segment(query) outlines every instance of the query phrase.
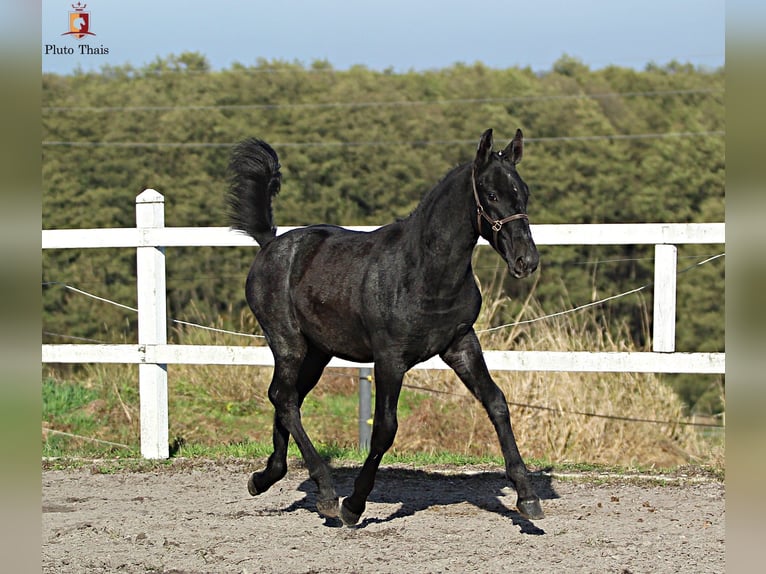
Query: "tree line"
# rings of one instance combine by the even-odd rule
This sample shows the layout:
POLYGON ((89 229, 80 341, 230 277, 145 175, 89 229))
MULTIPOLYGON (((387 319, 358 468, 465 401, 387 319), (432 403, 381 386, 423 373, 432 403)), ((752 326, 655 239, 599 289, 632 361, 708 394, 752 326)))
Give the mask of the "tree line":
MULTIPOLYGON (((527 146, 519 170, 531 189, 529 216, 533 223, 711 222, 725 220, 724 69, 709 70, 678 63, 636 70, 618 67, 594 70, 565 55, 544 73, 525 68, 492 69, 478 63, 422 72, 394 73, 357 66, 341 72, 325 61, 302 63, 264 60, 213 72, 201 53, 164 57, 145 67, 103 67, 98 73, 44 74, 42 80, 43 228, 134 227, 134 197, 149 186, 165 195, 167 226, 226 226, 226 168, 232 144, 251 135, 270 142, 280 155, 284 182, 274 208, 278 226, 322 222, 349 225, 375 225, 408 215, 428 189, 457 164, 471 159, 482 131, 494 127, 496 145, 505 145, 519 126, 524 132, 527 146)), ((132 312, 91 300, 61 287, 68 284, 135 307, 135 255, 129 250, 45 250, 42 269, 44 341, 65 342, 64 336, 112 342, 135 341, 136 319, 132 312)), ((508 301, 496 320, 515 318, 529 291, 545 312, 553 312, 629 290, 653 280, 652 246, 542 246, 539 281, 513 281, 498 272, 501 260, 489 250, 477 250, 475 268, 481 283, 500 282, 508 301)), ((173 318, 234 326, 245 308, 243 282, 254 252, 244 248, 168 248, 168 312, 173 318)), ((683 351, 724 351, 723 258, 695 267, 722 246, 679 246, 679 269, 691 268, 678 279, 677 349, 683 351)), ((647 347, 650 328, 651 290, 595 308, 605 330, 624 330, 637 346, 647 347)))

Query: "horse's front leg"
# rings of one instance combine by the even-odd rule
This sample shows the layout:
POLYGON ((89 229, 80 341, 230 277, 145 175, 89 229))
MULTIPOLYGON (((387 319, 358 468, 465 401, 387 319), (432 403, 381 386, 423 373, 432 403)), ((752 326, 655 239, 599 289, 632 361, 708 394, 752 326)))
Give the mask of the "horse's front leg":
POLYGON ((491 377, 486 365, 478 339, 472 328, 466 335, 457 339, 440 357, 455 371, 461 380, 484 407, 497 433, 506 466, 506 473, 517 492, 517 508, 523 516, 533 519, 542 519, 544 515, 539 498, 532 487, 527 468, 519 452, 511 425, 508 405, 504 394, 491 377))
POLYGON ((375 410, 373 418, 373 427, 370 445, 370 451, 360 472, 354 484, 354 489, 351 495, 343 500, 340 511, 340 518, 345 525, 352 525, 357 523, 366 506, 367 499, 373 488, 376 474, 384 454, 393 444, 398 427, 397 416, 397 405, 404 374, 404 369, 394 368, 376 361, 375 368, 375 410))

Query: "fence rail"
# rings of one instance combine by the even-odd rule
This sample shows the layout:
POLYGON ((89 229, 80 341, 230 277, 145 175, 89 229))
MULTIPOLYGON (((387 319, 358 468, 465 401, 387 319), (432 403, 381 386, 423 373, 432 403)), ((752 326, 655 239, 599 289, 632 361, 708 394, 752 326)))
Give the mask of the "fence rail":
MULTIPOLYGON (((257 246, 252 238, 224 227, 196 228, 164 226, 164 196, 149 188, 136 198, 136 228, 42 230, 42 249, 101 248, 135 248, 137 253, 138 344, 107 345, 97 344, 42 344, 42 363, 138 363, 141 412, 141 454, 147 458, 168 458, 167 364, 229 364, 273 366, 273 357, 268 347, 167 345, 165 248, 187 246, 257 246)), ((673 373, 725 373, 725 353, 675 353, 677 244, 725 244, 725 223, 685 224, 646 223, 642 224, 531 225, 537 245, 655 245, 653 330, 653 352, 571 352, 486 350, 485 357, 490 370, 525 371, 644 372, 673 373)), ((444 369, 449 368, 437 357, 415 366, 420 369, 444 369)), ((355 363, 335 358, 328 366, 370 368, 369 364, 355 363)), ((370 231, 376 227, 348 227, 360 231, 370 231)), ((285 227, 278 232, 284 233, 294 228, 285 227)), ((479 245, 488 245, 482 238, 479 245)))
MULTIPOLYGON (((484 350, 484 356, 489 370, 520 371, 675 373, 719 374, 725 371, 725 353, 598 352, 542 351, 512 351, 484 350)), ((268 347, 260 346, 245 347, 216 345, 188 345, 168 344, 142 345, 120 344, 51 344, 43 346, 43 363, 107 363, 146 364, 233 365, 274 366, 273 355, 268 347)), ((443 370, 451 369, 440 358, 434 357, 415 366, 414 369, 443 370)), ((358 363, 333 357, 328 368, 355 368, 372 367, 373 363, 358 363)))
MULTIPOLYGON (((539 245, 611 245, 672 244, 725 244, 725 223, 639 223, 633 224, 531 224, 535 243, 539 245)), ((133 248, 149 246, 156 247, 188 247, 211 246, 216 247, 245 246, 254 247, 258 244, 246 234, 225 227, 164 227, 143 229, 135 228, 69 229, 42 230, 42 249, 63 248, 133 248)), ((372 231, 377 226, 346 226, 347 230, 372 231)), ((278 234, 288 233, 296 227, 279 227, 278 234)), ((480 238, 478 245, 489 245, 485 239, 480 238)))

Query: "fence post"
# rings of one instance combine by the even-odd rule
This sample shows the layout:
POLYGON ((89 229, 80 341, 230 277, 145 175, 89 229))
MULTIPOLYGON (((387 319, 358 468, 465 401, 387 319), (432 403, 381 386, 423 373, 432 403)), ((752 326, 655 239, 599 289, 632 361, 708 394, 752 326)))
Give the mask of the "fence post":
POLYGON ((370 451, 372 427, 371 393, 372 369, 365 367, 359 369, 359 446, 360 450, 370 451))
MULTIPOLYGON (((140 346, 167 344, 165 247, 143 246, 137 248, 137 296, 138 318, 138 342, 140 346)), ((139 368, 140 418, 141 427, 140 431, 141 451, 142 456, 148 459, 164 459, 169 457, 168 418, 167 364, 141 363, 139 368)), ((152 189, 147 189, 136 197, 136 224, 139 231, 143 228, 164 228, 164 196, 152 189)))
POLYGON ((675 245, 657 244, 655 249, 654 294, 653 317, 653 352, 675 352, 676 300, 677 249, 675 245))

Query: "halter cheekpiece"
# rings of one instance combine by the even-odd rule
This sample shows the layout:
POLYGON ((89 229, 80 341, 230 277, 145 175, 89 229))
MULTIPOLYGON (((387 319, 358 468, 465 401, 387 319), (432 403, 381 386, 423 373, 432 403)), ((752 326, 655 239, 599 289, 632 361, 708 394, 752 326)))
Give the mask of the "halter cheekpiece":
POLYGON ((481 221, 483 217, 490 225, 493 232, 493 247, 497 248, 497 235, 504 224, 517 219, 528 219, 527 213, 520 213, 509 216, 502 219, 496 220, 489 216, 482 205, 480 201, 476 185, 475 170, 472 166, 471 177, 472 188, 476 204, 477 212, 477 229, 481 235, 481 221))

